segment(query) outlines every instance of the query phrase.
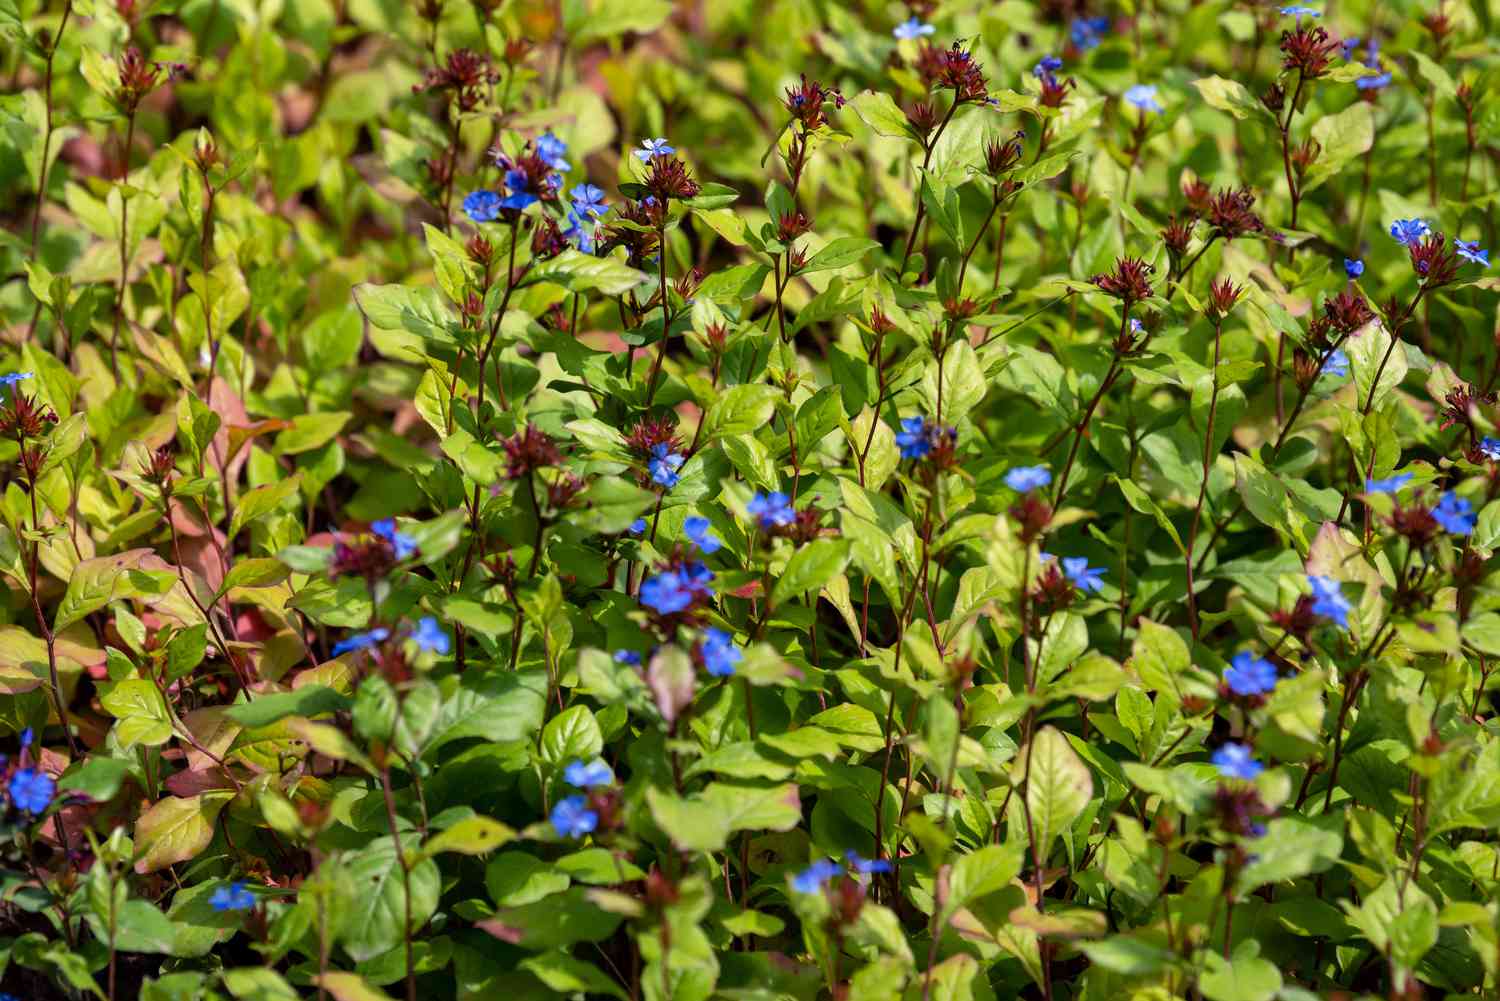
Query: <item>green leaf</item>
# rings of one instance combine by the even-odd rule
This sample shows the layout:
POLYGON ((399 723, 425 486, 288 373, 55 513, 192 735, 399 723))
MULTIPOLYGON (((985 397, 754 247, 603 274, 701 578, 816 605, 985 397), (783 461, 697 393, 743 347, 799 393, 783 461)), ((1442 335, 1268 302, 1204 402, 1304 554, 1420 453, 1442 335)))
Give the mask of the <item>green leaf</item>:
POLYGON ((1253 861, 1240 871, 1237 892, 1242 896, 1263 885, 1282 882, 1325 871, 1337 862, 1342 852, 1343 841, 1339 831, 1287 816, 1273 820, 1268 824, 1266 834, 1258 840, 1253 861))
POLYGON ((308 718, 349 709, 352 705, 348 697, 326 686, 312 684, 303 686, 292 691, 260 696, 247 703, 236 704, 225 709, 225 715, 230 719, 248 728, 257 729, 268 726, 285 718, 295 716, 308 718))
POLYGON ((1281 990, 1283 982, 1280 971, 1275 963, 1260 957, 1260 945, 1255 939, 1246 939, 1236 948, 1231 959, 1227 960, 1216 952, 1210 951, 1205 955, 1205 968, 1199 982, 1202 993, 1210 1001, 1270 1001, 1281 990))
POLYGON ((100 705, 120 722, 115 727, 116 736, 124 750, 138 745, 159 746, 167 742, 172 736, 171 720, 165 700, 153 682, 139 679, 120 681, 109 687, 100 697, 100 705))
POLYGON ((514 839, 516 832, 506 825, 487 817, 473 816, 461 820, 431 838, 423 848, 424 854, 431 856, 446 852, 453 852, 470 855, 483 855, 514 839))
POLYGON ((555 766, 562 766, 576 760, 587 762, 599 756, 604 746, 604 738, 592 712, 584 705, 574 705, 549 721, 543 731, 540 749, 542 759, 555 766))
POLYGON ((1274 118, 1261 102, 1255 98, 1243 84, 1214 75, 1194 81, 1194 85, 1207 104, 1219 110, 1228 112, 1238 120, 1259 117, 1274 125, 1274 118))
POLYGON ((1405 350, 1395 342, 1380 320, 1375 319, 1349 336, 1343 344, 1358 395, 1357 406, 1363 409, 1372 398, 1371 391, 1374 386, 1373 402, 1367 409, 1378 411, 1389 393, 1402 382, 1409 370, 1405 350))
POLYGON ((1029 747, 1011 768, 1017 781, 1024 773, 1027 782, 1025 808, 1029 811, 1039 853, 1046 857, 1054 840, 1071 826, 1087 807, 1093 794, 1092 776, 1065 736, 1053 726, 1045 726, 1038 730, 1029 747))
POLYGON ((774 387, 760 384, 731 386, 707 409, 703 427, 705 442, 728 436, 751 433, 770 423, 775 411, 775 402, 780 394, 774 387))
POLYGON ((819 250, 797 272, 802 274, 845 267, 858 261, 870 251, 881 246, 880 242, 861 237, 840 237, 830 241, 819 250))
POLYGON ((135 868, 138 873, 147 874, 198 856, 212 841, 216 816, 231 797, 228 793, 213 792, 189 797, 169 797, 156 803, 136 820, 134 840, 137 856, 135 868))
POLYGON ((917 143, 917 138, 912 131, 906 116, 890 95, 883 91, 864 90, 847 103, 869 127, 882 136, 905 139, 917 143))
POLYGON ((773 592, 773 602, 778 605, 804 594, 816 595, 828 581, 843 571, 849 560, 850 543, 843 539, 817 539, 795 551, 776 583, 773 592))
POLYGON ((648 275, 625 264, 615 257, 597 257, 569 249, 556 257, 533 268, 527 281, 549 282, 575 292, 593 291, 605 296, 619 296, 651 280, 648 275))
POLYGON ((291 427, 278 433, 275 443, 275 450, 282 455, 302 454, 321 447, 334 439, 354 415, 346 412, 300 414, 292 419, 291 427))
POLYGON ((621 986, 595 966, 576 958, 565 952, 554 952, 532 957, 520 962, 520 968, 530 973, 557 995, 608 995, 626 1001, 627 996, 621 986))
POLYGON ((653 819, 681 851, 714 852, 724 849, 730 834, 737 830, 774 831, 792 830, 801 819, 801 807, 797 786, 790 784, 767 787, 756 787, 713 783, 692 798, 683 798, 653 787, 648 787, 646 795, 653 819))
POLYGON ((431 859, 422 858, 412 863, 409 873, 410 895, 410 925, 407 924, 407 898, 401 863, 392 837, 382 837, 368 844, 345 861, 344 869, 357 892, 343 903, 347 911, 342 920, 341 939, 345 949, 356 962, 364 962, 399 946, 408 930, 414 932, 422 927, 436 911, 441 888, 439 867, 431 859))
POLYGON ((234 509, 228 535, 229 540, 233 540, 240 530, 250 523, 273 512, 289 498, 295 495, 301 486, 301 473, 246 491, 240 498, 234 509))

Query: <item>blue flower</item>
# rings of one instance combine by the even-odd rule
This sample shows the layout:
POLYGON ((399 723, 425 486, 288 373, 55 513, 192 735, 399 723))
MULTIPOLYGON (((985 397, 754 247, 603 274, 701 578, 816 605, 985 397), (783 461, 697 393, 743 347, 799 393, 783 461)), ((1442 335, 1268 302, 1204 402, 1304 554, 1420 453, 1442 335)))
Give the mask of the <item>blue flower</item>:
POLYGON ((22 749, 28 748, 33 743, 35 736, 33 728, 28 726, 23 729, 19 735, 19 743, 22 749))
POLYGON ((901 423, 902 431, 895 436, 902 459, 921 459, 930 453, 932 445, 929 423, 925 417, 918 416, 903 419, 901 423))
POLYGON ((1458 535, 1467 535, 1471 533, 1477 521, 1472 504, 1466 499, 1459 496, 1452 491, 1447 491, 1441 497, 1438 504, 1432 510, 1433 517, 1446 531, 1458 535))
POLYGON ((411 637, 420 650, 445 655, 450 651, 450 638, 446 630, 442 628, 434 617, 426 616, 419 620, 417 629, 413 633, 411 637))
POLYGON ((1302 17, 1300 16, 1321 17, 1321 12, 1316 9, 1303 5, 1294 5, 1280 8, 1280 13, 1285 16, 1302 17))
POLYGON ((766 495, 757 492, 747 504, 746 509, 751 516, 756 518, 760 528, 764 530, 774 527, 791 525, 795 518, 795 512, 790 503, 789 497, 781 491, 776 491, 766 495))
POLYGON ((1265 769, 1262 764, 1254 760, 1252 749, 1243 744, 1232 742, 1222 745, 1212 756, 1212 762, 1224 777, 1251 780, 1258 776, 1265 769))
POLYGON ((1074 46, 1082 51, 1087 51, 1099 45, 1102 40, 1102 35, 1110 29, 1112 23, 1108 17, 1099 16, 1090 18, 1075 18, 1070 24, 1070 38, 1074 46))
POLYGON ((1479 451, 1486 457, 1492 460, 1500 461, 1500 439, 1490 436, 1485 436, 1481 441, 1479 445, 1479 451))
POLYGON ((850 869, 862 875, 892 871, 892 864, 887 860, 866 860, 851 849, 845 853, 846 861, 850 869))
POLYGON ((1358 278, 1363 274, 1365 267, 1362 260, 1344 258, 1344 269, 1348 278, 1352 280, 1358 278))
POLYGON ((712 594, 712 587, 710 583, 714 578, 714 573, 700 560, 696 560, 684 565, 682 576, 685 586, 689 591, 707 596, 712 594))
POLYGON ((0 384, 9 387, 13 387, 20 382, 34 377, 34 373, 28 372, 12 372, 0 376, 0 384))
POLYGON ((659 442, 651 447, 652 457, 649 462, 649 470, 652 481, 663 487, 670 489, 678 483, 680 478, 677 472, 685 462, 685 457, 671 452, 669 443, 659 442))
POLYGON ((818 892, 829 880, 840 873, 840 867, 830 859, 819 859, 793 877, 792 886, 795 891, 806 894, 818 892))
POLYGON ((1021 493, 1047 486, 1052 481, 1052 475, 1046 466, 1022 466, 1009 469, 1004 478, 1005 485, 1021 493))
POLYGON ((254 907, 256 903, 255 895, 249 890, 243 882, 235 881, 218 887, 209 898, 209 904, 217 912, 235 912, 248 910, 254 907))
POLYGON ((1410 473, 1400 473, 1384 479, 1367 478, 1365 486, 1365 492, 1375 494, 1389 494, 1394 495, 1412 481, 1414 475, 1410 473))
POLYGON ((548 131, 536 140, 536 151, 541 160, 554 170, 564 172, 570 171, 571 167, 565 159, 568 144, 548 131))
POLYGON ((587 797, 580 795, 575 795, 563 799, 556 804, 550 814, 549 819, 556 832, 561 836, 577 839, 594 831, 598 824, 598 814, 588 807, 587 797))
POLYGON ((1337 349, 1332 352, 1324 363, 1322 373, 1333 377, 1342 379, 1349 375, 1349 360, 1342 349, 1337 349))
POLYGON ((1102 578, 1105 571, 1100 568, 1090 568, 1086 557, 1068 557, 1061 560, 1064 574, 1076 587, 1085 592, 1099 592, 1102 588, 1102 578))
POLYGON ((371 532, 391 544, 395 557, 398 561, 407 559, 417 551, 416 541, 410 536, 400 532, 396 528, 394 519, 387 518, 375 521, 371 526, 371 532))
POLYGON ((498 215, 502 207, 502 198, 497 192, 486 190, 476 190, 465 197, 462 206, 463 211, 473 222, 478 223, 493 221, 498 215))
POLYGON ((1312 589, 1313 603, 1311 609, 1313 613, 1330 619, 1341 628, 1348 629, 1348 614, 1352 607, 1342 593, 1340 583, 1332 578, 1321 576, 1309 576, 1308 580, 1312 589))
POLYGON ((734 644, 731 635, 716 628, 710 627, 705 630, 700 646, 700 650, 705 667, 709 674, 716 677, 727 677, 735 674, 735 666, 742 658, 742 651, 734 644))
POLYGON ((661 615, 668 615, 683 611, 693 603, 694 595, 680 572, 669 570, 645 581, 640 588, 640 602, 661 615))
POLYGON ((55 782, 51 776, 37 768, 19 768, 12 776, 8 785, 9 795, 14 806, 18 809, 31 814, 41 814, 51 802, 55 793, 55 782))
POLYGON ((712 554, 721 548, 723 544, 717 537, 708 533, 711 525, 708 519, 697 516, 691 516, 684 520, 684 532, 692 543, 704 554, 712 554))
POLYGON ((935 26, 921 22, 918 17, 914 16, 899 24, 894 28, 892 33, 895 38, 902 40, 912 40, 920 37, 932 35, 935 31, 935 26))
POLYGON ((575 243, 578 249, 583 253, 592 255, 596 252, 597 227, 588 219, 581 215, 576 211, 569 211, 567 215, 568 227, 562 232, 565 238, 575 243))
POLYGON ((676 151, 665 138, 644 139, 641 144, 641 148, 633 151, 636 157, 643 162, 649 162, 656 157, 673 155, 676 151))
POLYGON ((335 644, 332 650, 333 656, 337 657, 348 652, 363 650, 371 648, 386 640, 389 636, 389 630, 383 627, 379 627, 369 631, 355 634, 335 644))
POLYGON ((1125 101, 1143 112, 1153 112, 1160 113, 1165 109, 1157 99, 1157 89, 1155 85, 1138 84, 1127 89, 1124 95, 1125 101))
POLYGON ((1064 63, 1062 59, 1053 55, 1046 55, 1032 68, 1032 76, 1038 79, 1050 78, 1055 72, 1063 67, 1064 63))
POLYGON ((1488 251, 1479 248, 1477 241, 1464 241, 1455 239, 1454 244, 1455 252, 1461 257, 1473 263, 1477 263, 1486 268, 1489 266, 1488 251))
POLYGON ((1378 90, 1390 85, 1393 76, 1388 72, 1358 78, 1355 82, 1356 86, 1359 90, 1378 90))
POLYGON ((1426 222, 1420 219, 1398 219, 1392 223, 1389 232, 1391 236, 1399 242, 1408 246, 1418 242, 1430 233, 1430 228, 1426 222))
POLYGON ((608 210, 603 189, 591 184, 583 184, 574 187, 570 193, 570 197, 574 211, 581 215, 585 214, 596 217, 603 216, 608 210))
POLYGON ((634 666, 641 665, 642 659, 640 652, 628 649, 622 648, 615 651, 613 658, 616 663, 634 666))
POLYGON ((1278 679, 1276 669, 1270 661, 1255 656, 1248 651, 1241 651, 1232 658, 1231 666, 1224 671, 1224 681, 1232 692, 1241 696, 1261 695, 1271 692, 1277 684, 1278 679))
POLYGON ((628 530, 631 534, 639 535, 646 532, 647 524, 644 518, 637 518, 629 525, 628 530))
POLYGON ((588 789, 598 786, 609 786, 614 780, 614 776, 608 764, 602 760, 597 759, 587 764, 580 760, 573 761, 565 767, 564 778, 567 783, 578 789, 588 789))

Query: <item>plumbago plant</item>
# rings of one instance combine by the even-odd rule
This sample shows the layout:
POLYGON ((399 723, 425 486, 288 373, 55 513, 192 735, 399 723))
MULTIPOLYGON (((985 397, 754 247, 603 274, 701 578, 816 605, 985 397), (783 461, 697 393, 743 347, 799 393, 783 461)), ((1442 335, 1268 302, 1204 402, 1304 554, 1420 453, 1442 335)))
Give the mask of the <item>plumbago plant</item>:
POLYGON ((388 998, 1199 999, 1494 997, 1500 989, 1500 671, 1500 328, 1491 262, 1500 162, 1494 0, 1285 6, 1232 0, 1002 3, 604 0, 0 0, 0 476, 0 732, 0 998, 384 1000, 388 998))

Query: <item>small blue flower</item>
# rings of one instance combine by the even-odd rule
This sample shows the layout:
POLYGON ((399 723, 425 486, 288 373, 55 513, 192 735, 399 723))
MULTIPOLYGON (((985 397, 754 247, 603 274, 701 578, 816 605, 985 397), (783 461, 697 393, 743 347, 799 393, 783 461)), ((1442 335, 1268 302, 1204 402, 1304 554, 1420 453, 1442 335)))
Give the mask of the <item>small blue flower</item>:
POLYGON ((22 730, 19 736, 19 742, 22 749, 28 748, 34 741, 34 732, 33 728, 28 726, 22 730))
POLYGON ((486 190, 476 190, 465 197, 462 206, 463 211, 473 222, 478 223, 493 221, 498 215, 502 207, 502 198, 497 192, 486 190))
POLYGON ((427 616, 419 620, 417 629, 413 633, 411 637, 420 650, 445 655, 450 651, 450 638, 446 630, 442 629, 435 617, 427 616))
POLYGON ((1479 451, 1486 457, 1494 461, 1500 461, 1500 439, 1490 436, 1485 436, 1481 441, 1479 445, 1479 451))
POLYGON ((1052 479, 1050 471, 1045 466, 1023 466, 1011 468, 1005 475, 1004 481, 1007 486, 1019 492, 1025 492, 1049 485, 1052 479))
POLYGON ((554 170, 564 172, 570 171, 571 167, 565 159, 568 144, 548 131, 536 140, 536 151, 541 160, 554 170))
POLYGON ((1344 258, 1344 269, 1348 278, 1352 280, 1358 278, 1363 274, 1365 267, 1362 260, 1344 258))
POLYGON ((1356 86, 1359 90, 1379 90, 1391 84, 1393 76, 1388 72, 1358 78, 1355 82, 1356 86))
POLYGON ((613 658, 616 663, 632 666, 637 666, 641 664, 642 658, 640 652, 628 649, 622 648, 615 651, 613 658))
POLYGON ((1101 590, 1103 585, 1102 577, 1106 570, 1099 568, 1090 568, 1086 557, 1068 557, 1061 560, 1064 575, 1077 587, 1083 592, 1097 592, 1101 590))
POLYGON ((731 635, 716 628, 710 627, 705 630, 700 646, 700 650, 705 667, 709 674, 716 677, 727 677, 735 674, 735 666, 742 658, 742 651, 734 644, 731 635))
POLYGON ((659 442, 651 447, 652 457, 649 462, 649 470, 652 481, 663 487, 670 489, 678 483, 680 478, 677 472, 685 462, 684 456, 671 452, 669 443, 659 442))
POLYGON ((1101 44, 1103 34, 1110 30, 1111 22, 1108 17, 1100 16, 1089 18, 1075 18, 1070 24, 1070 38, 1074 46, 1082 51, 1087 51, 1101 44))
POLYGON ((668 615, 683 611, 693 603, 694 595, 681 573, 669 570, 647 580, 640 586, 640 600, 642 604, 652 609, 661 615, 668 615))
POLYGON ((220 912, 234 912, 250 910, 256 905, 256 898, 243 882, 236 881, 217 887, 210 897, 208 902, 214 910, 220 912))
POLYGON ((588 763, 578 760, 569 763, 564 769, 564 779, 570 785, 579 789, 588 789, 599 786, 606 786, 613 783, 614 775, 608 764, 602 760, 598 759, 588 763))
POLYGON ((1441 497, 1438 504, 1432 510, 1433 517, 1446 531, 1458 535, 1467 535, 1471 533, 1477 520, 1472 504, 1466 499, 1459 496, 1452 491, 1447 491, 1441 497))
POLYGON ((337 657, 348 652, 370 649, 389 638, 389 630, 382 626, 372 630, 355 634, 335 644, 332 650, 333 656, 337 657))
POLYGON ((1324 363, 1322 373, 1332 377, 1341 379, 1349 376, 1349 360, 1342 349, 1337 349, 1332 352, 1324 363))
POLYGON ((691 516, 684 520, 684 532, 692 543, 704 554, 711 554, 719 550, 723 544, 721 540, 709 533, 711 525, 708 519, 697 516, 691 516))
POLYGON ((29 379, 34 378, 34 373, 28 372, 12 372, 0 376, 0 384, 9 387, 13 387, 22 381, 29 379))
POLYGON ((1139 84, 1128 88, 1124 94, 1125 101, 1145 113, 1160 113, 1165 109, 1157 99, 1157 86, 1139 84))
POLYGON ((596 217, 604 215, 608 210, 605 200, 605 192, 600 188, 591 184, 583 184, 574 187, 570 193, 570 197, 573 208, 580 215, 585 214, 596 217))
POLYGON ((830 859, 819 859, 794 876, 792 880, 793 889, 800 893, 808 894, 818 892, 831 879, 840 873, 840 867, 830 859))
POLYGON ((1063 67, 1064 63, 1062 59, 1053 55, 1046 55, 1032 68, 1032 76, 1038 79, 1044 79, 1052 76, 1063 67))
POLYGON ((598 824, 598 814, 588 807, 588 799, 582 795, 574 795, 559 801, 552 809, 549 819, 556 832, 561 836, 578 839, 594 831, 598 824))
POLYGON ((644 139, 641 144, 641 148, 633 151, 636 157, 643 162, 649 162, 656 157, 673 155, 676 151, 665 138, 644 139))
POLYGON ((589 219, 581 215, 576 211, 569 211, 567 215, 568 226, 563 232, 564 237, 575 244, 580 252, 592 255, 596 251, 598 227, 589 219))
POLYGON ((1408 246, 1416 243, 1429 234, 1430 229, 1427 223, 1420 219, 1398 219, 1392 223, 1389 232, 1391 236, 1399 242, 1408 246))
POLYGON ((1394 475, 1383 479, 1367 478, 1365 486, 1365 492, 1375 494, 1387 494, 1394 495, 1412 481, 1414 475, 1408 472, 1394 475))
POLYGON ((846 861, 850 869, 862 875, 870 875, 876 873, 888 872, 892 870, 892 864, 887 860, 866 860, 851 849, 845 853, 846 861))
POLYGON ((683 570, 682 577, 685 586, 689 592, 705 595, 712 595, 713 589, 710 582, 714 579, 714 573, 700 560, 695 560, 685 565, 683 570))
POLYGON ((1278 679, 1276 669, 1270 661, 1255 656, 1248 651, 1241 651, 1232 659, 1231 666, 1225 670, 1223 675, 1225 683, 1233 693, 1242 696, 1262 695, 1271 692, 1277 684, 1278 679))
POLYGON ((1348 629, 1348 615, 1352 607, 1347 599, 1343 596, 1340 583, 1332 578, 1321 576, 1309 576, 1308 580, 1312 589, 1313 603, 1311 609, 1313 613, 1330 619, 1341 628, 1348 629))
POLYGON ((1294 5, 1280 8, 1280 13, 1285 16, 1289 16, 1300 17, 1304 16, 1313 17, 1320 17, 1322 13, 1318 10, 1304 5, 1294 5))
POLYGON ((398 561, 407 559, 417 552, 417 546, 415 540, 409 536, 397 530, 394 519, 387 518, 375 521, 371 526, 371 532, 391 544, 395 557, 398 561))
POLYGON ((1231 742, 1223 745, 1212 754, 1212 762, 1224 777, 1248 780, 1252 780, 1264 771, 1264 765, 1254 760, 1252 749, 1243 744, 1231 742))
POLYGON ((894 28, 892 33, 894 37, 900 40, 911 40, 931 35, 936 31, 935 26, 921 22, 918 17, 914 16, 899 24, 894 28))
POLYGON ((779 490, 766 495, 757 492, 746 505, 747 512, 756 519, 760 528, 764 530, 774 527, 791 525, 795 518, 795 512, 791 505, 788 495, 779 490))
POLYGON ((1476 241, 1464 241, 1455 239, 1454 248, 1458 256, 1487 268, 1489 265, 1488 250, 1480 249, 1476 241))
POLYGON ((902 431, 895 436, 902 459, 921 459, 930 453, 932 448, 931 433, 931 426, 925 417, 918 416, 906 418, 901 421, 902 431))
POLYGON ((55 795, 55 782, 51 776, 37 768, 19 768, 12 776, 8 785, 8 792, 13 805, 19 810, 32 814, 40 814, 45 811, 55 795))
POLYGON ((643 534, 646 530, 647 524, 644 518, 637 518, 628 526, 628 531, 632 534, 638 535, 643 534))

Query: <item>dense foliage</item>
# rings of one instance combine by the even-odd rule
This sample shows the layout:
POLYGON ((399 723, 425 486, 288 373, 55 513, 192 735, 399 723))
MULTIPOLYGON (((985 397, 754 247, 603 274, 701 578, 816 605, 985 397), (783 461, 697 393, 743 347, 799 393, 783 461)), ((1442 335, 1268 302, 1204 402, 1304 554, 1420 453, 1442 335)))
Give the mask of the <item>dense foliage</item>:
POLYGON ((1500 436, 1500 323, 1488 249, 1497 238, 1498 0, 1328 0, 1326 8, 1229 0, 0 0, 0 582, 0 998, 195 999, 908 999, 1416 999, 1500 994, 1500 436))

